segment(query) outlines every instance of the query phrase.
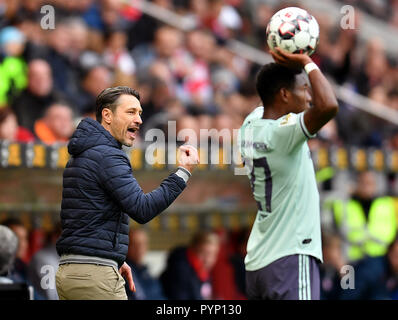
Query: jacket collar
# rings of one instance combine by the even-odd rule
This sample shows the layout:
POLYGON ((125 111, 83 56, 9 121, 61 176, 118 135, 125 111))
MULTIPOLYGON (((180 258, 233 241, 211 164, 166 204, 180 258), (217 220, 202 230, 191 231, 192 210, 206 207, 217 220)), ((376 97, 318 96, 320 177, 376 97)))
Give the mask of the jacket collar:
POLYGON ((120 149, 122 148, 122 144, 113 137, 109 131, 104 128, 102 124, 101 124, 97 121, 91 118, 86 118, 82 121, 85 121, 92 125, 93 126, 105 136, 109 141, 111 145, 116 147, 120 149))

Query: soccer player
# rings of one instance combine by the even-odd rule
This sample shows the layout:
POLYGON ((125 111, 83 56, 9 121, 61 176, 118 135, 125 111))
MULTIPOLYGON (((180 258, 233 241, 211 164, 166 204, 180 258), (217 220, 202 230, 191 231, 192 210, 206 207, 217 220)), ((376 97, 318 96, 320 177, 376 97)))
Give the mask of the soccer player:
POLYGON ((247 245, 247 254, 245 258, 247 295, 249 299, 271 299, 294 300, 319 299, 320 292, 319 268, 317 263, 322 262, 319 197, 314 171, 307 140, 315 136, 316 132, 337 114, 338 103, 330 85, 319 69, 312 61, 310 57, 304 54, 290 54, 277 48, 275 53, 271 53, 276 63, 271 63, 263 66, 257 75, 256 88, 263 104, 248 115, 239 131, 240 149, 251 184, 254 197, 259 209, 247 245))

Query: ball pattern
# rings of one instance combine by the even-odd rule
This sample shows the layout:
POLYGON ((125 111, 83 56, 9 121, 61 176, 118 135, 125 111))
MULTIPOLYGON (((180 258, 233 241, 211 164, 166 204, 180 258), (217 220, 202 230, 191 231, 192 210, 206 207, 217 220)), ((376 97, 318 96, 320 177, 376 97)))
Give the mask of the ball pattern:
POLYGON ((319 26, 315 18, 305 10, 297 7, 289 7, 279 11, 273 15, 267 26, 266 31, 267 43, 270 49, 274 51, 274 47, 279 47, 291 53, 304 53, 310 55, 314 53, 319 42, 319 26))

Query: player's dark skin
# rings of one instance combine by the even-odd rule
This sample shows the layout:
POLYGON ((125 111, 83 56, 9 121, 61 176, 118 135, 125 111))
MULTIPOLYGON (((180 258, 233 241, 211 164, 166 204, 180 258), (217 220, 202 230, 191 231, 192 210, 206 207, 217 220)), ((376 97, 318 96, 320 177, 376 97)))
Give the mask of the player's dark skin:
MULTIPOLYGON (((263 118, 272 119, 277 119, 291 112, 298 113, 305 111, 304 116, 304 122, 309 132, 314 135, 317 132, 338 113, 338 103, 333 90, 331 86, 320 70, 312 70, 309 74, 310 87, 304 74, 300 74, 296 76, 295 86, 292 91, 287 88, 281 88, 275 96, 273 103, 265 108, 263 118), (310 90, 313 92, 311 97, 310 90), (312 107, 309 106, 312 101, 312 107)), ((270 52, 275 62, 290 68, 303 69, 306 64, 313 62, 311 58, 305 54, 294 54, 284 51, 279 48, 275 48, 275 52, 270 52)))

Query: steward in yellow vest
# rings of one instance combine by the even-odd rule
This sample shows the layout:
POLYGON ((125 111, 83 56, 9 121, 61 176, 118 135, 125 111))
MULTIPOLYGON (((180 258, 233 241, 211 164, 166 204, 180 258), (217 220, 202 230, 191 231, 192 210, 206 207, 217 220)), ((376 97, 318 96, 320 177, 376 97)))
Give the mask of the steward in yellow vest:
POLYGON ((359 177, 356 194, 350 200, 346 201, 337 200, 333 203, 334 221, 345 243, 345 248, 347 259, 351 262, 364 258, 365 256, 376 257, 381 256, 386 254, 388 246, 394 239, 397 233, 397 224, 394 198, 385 196, 376 198, 374 197, 376 189, 376 181, 372 172, 363 172, 359 177))
POLYGON ((26 64, 22 58, 18 57, 6 57, 4 58, 0 57, 0 107, 8 104, 11 97, 22 91, 27 85, 27 68, 26 64))

